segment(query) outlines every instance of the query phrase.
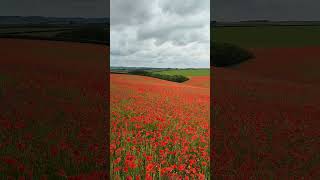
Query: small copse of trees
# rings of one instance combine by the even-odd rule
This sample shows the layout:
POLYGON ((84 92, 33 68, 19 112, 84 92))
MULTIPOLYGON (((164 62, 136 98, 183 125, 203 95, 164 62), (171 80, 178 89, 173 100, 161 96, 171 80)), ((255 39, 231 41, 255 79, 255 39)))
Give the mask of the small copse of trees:
POLYGON ((186 81, 190 79, 189 78, 182 75, 169 75, 156 73, 148 71, 140 70, 133 70, 135 71, 130 71, 129 74, 145 76, 147 76, 156 78, 170 81, 175 82, 181 83, 186 81))
POLYGON ((104 42, 108 43, 109 41, 109 35, 108 31, 103 28, 99 27, 94 27, 90 28, 82 28, 76 29, 69 31, 62 32, 55 35, 55 38, 63 38, 69 40, 83 40, 93 41, 104 42))
POLYGON ((213 45, 211 48, 211 58, 210 56, 211 61, 211 65, 217 67, 225 67, 235 65, 245 61, 254 57, 254 55, 249 51, 240 47, 231 44, 225 43, 213 43, 213 45))

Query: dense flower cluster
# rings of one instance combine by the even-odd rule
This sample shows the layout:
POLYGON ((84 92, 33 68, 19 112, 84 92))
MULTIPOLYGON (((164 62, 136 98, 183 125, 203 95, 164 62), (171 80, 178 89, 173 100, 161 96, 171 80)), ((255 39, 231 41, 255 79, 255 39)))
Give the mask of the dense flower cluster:
POLYGON ((214 176, 219 178, 256 179, 318 179, 320 175, 319 141, 320 133, 319 129, 320 123, 320 97, 316 96, 320 90, 318 82, 320 78, 319 73, 312 72, 313 66, 320 63, 313 57, 318 57, 319 48, 288 49, 266 49, 254 50, 256 59, 237 67, 226 69, 212 68, 214 89, 213 120, 213 144, 214 150, 212 154, 214 171, 214 176), (309 63, 307 67, 304 63, 309 63))
POLYGON ((102 179, 106 174, 105 168, 107 164, 106 160, 107 144, 106 137, 105 104, 107 100, 105 96, 108 82, 105 70, 107 50, 104 46, 56 42, 2 39, 0 53, 6 54, 5 58, 1 58, 0 77, 0 179, 65 179, 102 179))
POLYGON ((209 176, 209 130, 210 103, 209 88, 199 87, 188 85, 175 83, 157 79, 146 77, 130 75, 121 75, 111 74, 111 143, 110 147, 111 157, 111 176, 115 179, 154 179, 163 178, 188 179, 207 179, 209 176))

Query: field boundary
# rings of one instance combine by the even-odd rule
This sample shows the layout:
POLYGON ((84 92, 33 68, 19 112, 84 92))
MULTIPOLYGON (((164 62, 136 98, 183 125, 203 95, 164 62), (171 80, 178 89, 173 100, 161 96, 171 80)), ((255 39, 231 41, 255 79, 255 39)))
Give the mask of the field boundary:
POLYGON ((24 31, 19 31, 9 32, 1 33, 1 37, 3 35, 14 35, 19 34, 32 33, 36 33, 41 32, 39 33, 46 32, 61 32, 70 31, 74 30, 70 28, 66 28, 64 29, 60 29, 44 30, 40 30, 24 31))
POLYGON ((65 38, 61 38, 39 37, 25 36, 21 35, 17 36, 18 35, 0 35, 0 38, 6 39, 4 38, 11 39, 19 39, 34 40, 38 40, 53 41, 68 42, 85 43, 94 44, 110 46, 110 43, 105 41, 99 41, 83 39, 76 40, 74 39, 65 38))
POLYGON ((114 72, 110 71, 110 74, 124 74, 131 75, 133 74, 129 74, 126 72, 114 72))
POLYGON ((288 21, 280 22, 282 21, 276 22, 271 21, 255 22, 247 22, 243 21, 237 22, 215 22, 211 21, 210 25, 212 26, 210 27, 255 27, 274 26, 320 26, 320 21, 315 21, 307 22, 309 21, 301 22, 292 22, 288 21))

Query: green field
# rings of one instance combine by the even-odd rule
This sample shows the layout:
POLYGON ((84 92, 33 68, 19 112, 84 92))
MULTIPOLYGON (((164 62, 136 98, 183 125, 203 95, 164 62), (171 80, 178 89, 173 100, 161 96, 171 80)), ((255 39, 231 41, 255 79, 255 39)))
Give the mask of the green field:
POLYGON ((9 27, 11 26, 5 27, 0 27, 0 38, 20 38, 33 39, 56 40, 71 41, 80 42, 103 43, 101 44, 109 43, 109 28, 101 25, 83 26, 67 27, 69 26, 63 27, 49 27, 43 26, 42 28, 39 24, 39 27, 9 27))
POLYGON ((231 43, 240 46, 248 48, 261 48, 284 47, 295 47, 316 46, 320 46, 320 26, 258 26, 254 27, 212 27, 211 29, 212 33, 211 37, 212 41, 221 42, 231 43))
POLYGON ((173 75, 181 75, 189 77, 194 76, 209 76, 210 74, 210 69, 183 69, 179 70, 169 70, 156 72, 160 74, 173 75))
POLYGON ((54 28, 42 27, 44 28, 38 27, 10 27, 2 28, 0 26, 0 34, 14 33, 18 34, 19 33, 29 33, 46 32, 59 32, 67 30, 72 30, 72 28, 66 28, 60 27, 54 28))

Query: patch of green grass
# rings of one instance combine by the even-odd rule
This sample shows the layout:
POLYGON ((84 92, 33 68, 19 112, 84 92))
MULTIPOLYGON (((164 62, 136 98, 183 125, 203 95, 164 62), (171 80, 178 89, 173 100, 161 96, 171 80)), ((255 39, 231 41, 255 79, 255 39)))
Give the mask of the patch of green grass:
POLYGON ((68 28, 56 27, 57 28, 49 27, 8 27, 6 28, 0 28, 0 34, 16 33, 17 34, 32 33, 34 34, 46 32, 59 32, 71 29, 72 28, 68 28))
POLYGON ((212 34, 210 39, 214 42, 220 42, 229 43, 243 47, 248 48, 261 48, 284 47, 295 47, 316 46, 320 46, 320 26, 261 26, 257 27, 212 27, 211 30, 212 34))
POLYGON ((6 38, 20 38, 24 39, 53 40, 63 41, 80 42, 90 43, 105 44, 109 44, 109 28, 99 26, 91 25, 93 26, 73 27, 54 27, 56 28, 50 27, 14 27, 0 28, 0 36, 6 38))
POLYGON ((209 76, 210 74, 210 69, 183 69, 179 70, 169 70, 156 72, 159 74, 174 75, 181 75, 190 77, 195 76, 209 76))

